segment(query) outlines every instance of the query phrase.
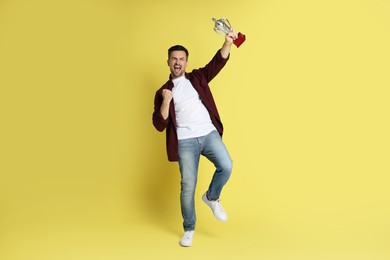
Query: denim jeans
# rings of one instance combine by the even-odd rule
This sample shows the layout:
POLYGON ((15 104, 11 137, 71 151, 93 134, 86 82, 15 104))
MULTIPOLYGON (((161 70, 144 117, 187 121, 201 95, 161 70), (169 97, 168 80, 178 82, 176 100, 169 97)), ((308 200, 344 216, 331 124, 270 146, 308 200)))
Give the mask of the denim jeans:
POLYGON ((232 161, 228 152, 218 132, 217 131, 213 131, 205 136, 179 140, 178 147, 179 158, 178 160, 181 176, 181 192, 180 194, 181 210, 183 218, 183 226, 185 231, 190 231, 195 229, 196 219, 194 197, 197 180, 200 155, 204 156, 213 163, 216 169, 213 176, 207 192, 207 197, 211 200, 215 200, 219 199, 222 189, 230 177, 232 170, 232 161))

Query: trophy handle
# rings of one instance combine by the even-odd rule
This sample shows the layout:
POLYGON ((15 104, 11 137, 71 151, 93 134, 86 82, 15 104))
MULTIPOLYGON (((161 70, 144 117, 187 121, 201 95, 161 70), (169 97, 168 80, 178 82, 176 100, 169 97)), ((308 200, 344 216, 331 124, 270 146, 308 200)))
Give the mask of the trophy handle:
POLYGON ((229 30, 231 27, 231 25, 228 19, 226 18, 221 18, 221 20, 226 21, 227 26, 228 24, 229 30))

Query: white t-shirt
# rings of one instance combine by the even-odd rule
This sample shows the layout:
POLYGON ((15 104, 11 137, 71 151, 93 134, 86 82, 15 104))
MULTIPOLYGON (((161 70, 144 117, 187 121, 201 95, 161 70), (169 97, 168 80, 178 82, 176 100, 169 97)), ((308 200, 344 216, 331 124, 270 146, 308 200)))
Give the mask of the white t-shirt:
POLYGON ((174 86, 172 90, 176 117, 177 131, 178 139, 184 139, 198 137, 203 136, 208 134, 212 131, 216 129, 212 122, 208 111, 200 99, 199 95, 192 85, 190 81, 184 76, 177 78, 172 80, 174 86))

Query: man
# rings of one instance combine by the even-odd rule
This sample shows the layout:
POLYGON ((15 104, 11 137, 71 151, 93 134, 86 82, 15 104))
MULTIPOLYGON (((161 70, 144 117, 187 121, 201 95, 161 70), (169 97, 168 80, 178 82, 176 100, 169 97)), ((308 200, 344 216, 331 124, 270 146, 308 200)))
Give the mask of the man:
POLYGON ((208 190, 203 194, 202 199, 212 210, 215 217, 221 221, 227 221, 227 215, 220 203, 220 196, 222 189, 230 177, 232 169, 232 160, 221 138, 223 133, 223 126, 208 83, 219 73, 229 59, 232 42, 238 37, 235 31, 225 36, 225 42, 212 59, 206 66, 188 73, 185 70, 187 66, 189 53, 185 47, 179 45, 173 46, 168 50, 168 59, 167 63, 170 69, 170 76, 168 81, 156 92, 154 101, 153 124, 158 131, 166 131, 166 146, 169 161, 178 161, 181 175, 181 189, 180 198, 183 221, 184 234, 180 241, 180 246, 191 246, 195 228, 196 220, 194 198, 200 155, 204 156, 212 162, 216 168, 208 190))

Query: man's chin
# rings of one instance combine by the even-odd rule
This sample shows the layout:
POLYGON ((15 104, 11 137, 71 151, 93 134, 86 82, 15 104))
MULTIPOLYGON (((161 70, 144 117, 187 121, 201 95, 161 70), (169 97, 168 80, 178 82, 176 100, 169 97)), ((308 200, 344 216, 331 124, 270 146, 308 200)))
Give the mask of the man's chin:
POLYGON ((175 73, 177 72, 173 73, 172 72, 172 76, 175 78, 176 78, 180 77, 184 75, 185 74, 181 72, 179 73, 175 73))

